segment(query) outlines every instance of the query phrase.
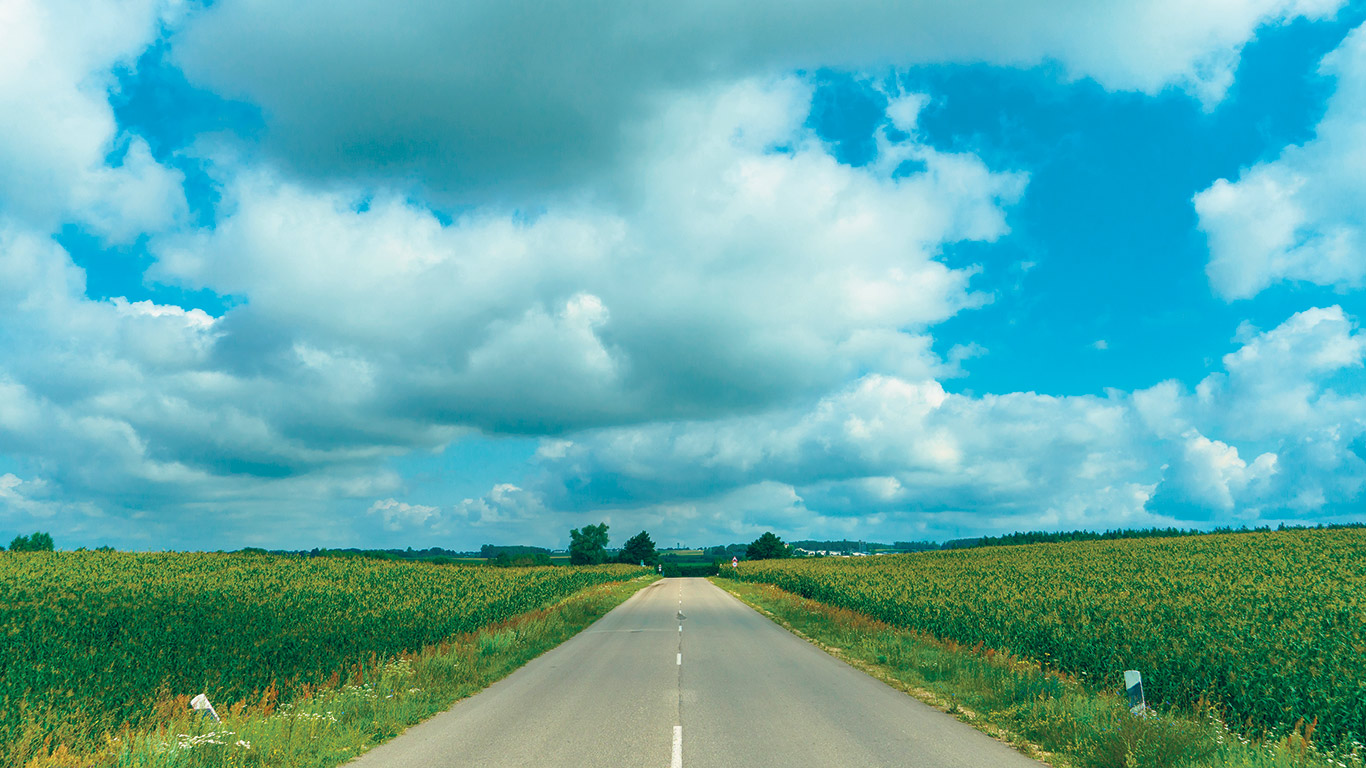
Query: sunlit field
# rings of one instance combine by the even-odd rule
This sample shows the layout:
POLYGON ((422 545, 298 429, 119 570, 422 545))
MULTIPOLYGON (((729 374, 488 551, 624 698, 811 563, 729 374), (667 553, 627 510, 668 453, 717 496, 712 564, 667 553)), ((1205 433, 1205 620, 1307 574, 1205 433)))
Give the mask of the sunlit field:
POLYGON ((642 570, 627 565, 586 568, 489 568, 351 559, 281 557, 231 554, 9 553, 0 562, 0 745, 15 743, 23 733, 39 732, 50 744, 89 745, 123 729, 146 722, 158 705, 202 692, 225 711, 235 703, 282 702, 312 687, 368 677, 366 667, 376 668, 398 656, 554 603, 589 586, 636 577, 642 570))
POLYGON ((737 578, 773 584, 795 593, 958 643, 1003 651, 1117 691, 1125 669, 1143 672, 1148 701, 1159 708, 1193 708, 1204 696, 1235 729, 1251 734, 1280 733, 1312 724, 1318 742, 1348 744, 1366 731, 1366 530, 1270 532, 1266 533, 987 548, 962 551, 848 559, 810 559, 743 563, 737 578))

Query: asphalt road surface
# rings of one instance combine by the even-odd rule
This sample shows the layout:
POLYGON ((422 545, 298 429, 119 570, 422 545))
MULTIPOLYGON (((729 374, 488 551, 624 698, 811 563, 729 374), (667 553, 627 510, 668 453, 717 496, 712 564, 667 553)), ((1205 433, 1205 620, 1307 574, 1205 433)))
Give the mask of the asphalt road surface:
POLYGON ((912 766, 918 768, 1037 768, 1041 765, 1007 746, 849 666, 786 631, 704 579, 665 579, 645 588, 583 632, 494 685, 353 761, 355 768, 511 768, 515 767, 782 768, 849 766, 912 766))

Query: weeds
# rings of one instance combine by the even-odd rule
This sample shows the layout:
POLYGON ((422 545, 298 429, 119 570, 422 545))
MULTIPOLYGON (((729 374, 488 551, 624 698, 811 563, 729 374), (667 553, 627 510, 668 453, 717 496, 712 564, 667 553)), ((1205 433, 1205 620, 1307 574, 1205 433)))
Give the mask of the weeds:
POLYGON ((655 578, 651 575, 628 582, 590 587, 555 604, 411 653, 388 658, 372 658, 357 666, 351 676, 306 689, 289 701, 280 704, 269 689, 251 703, 242 701, 220 708, 221 723, 187 710, 188 697, 171 697, 159 703, 157 711, 161 724, 148 730, 129 730, 107 738, 101 748, 78 754, 31 734, 26 757, 14 764, 30 768, 82 768, 104 765, 131 768, 329 768, 345 762, 478 691, 579 632, 655 578))
POLYGON ((1247 736, 1231 730, 1214 705, 1202 700, 1194 714, 1164 711, 1145 718, 1132 715, 1118 694, 1034 662, 977 645, 969 646, 894 627, 856 612, 816 602, 768 585, 716 579, 717 584, 786 627, 867 672, 1059 768, 1366 768, 1366 750, 1356 742, 1336 751, 1323 750, 1313 742, 1314 724, 1301 722, 1288 735, 1247 736))

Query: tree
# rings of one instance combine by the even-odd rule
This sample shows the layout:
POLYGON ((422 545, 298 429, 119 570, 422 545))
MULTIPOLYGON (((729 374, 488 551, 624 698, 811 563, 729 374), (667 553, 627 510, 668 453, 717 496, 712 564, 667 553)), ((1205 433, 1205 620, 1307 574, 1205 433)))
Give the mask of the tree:
POLYGON ((599 564, 607 561, 608 526, 605 522, 598 525, 587 525, 580 529, 570 529, 570 561, 572 565, 599 564))
POLYGON ((523 545, 503 545, 483 544, 480 550, 480 557, 491 560, 496 558, 501 554, 505 553, 513 559, 526 556, 545 555, 547 556, 551 554, 549 549, 535 546, 523 545))
POLYGON ((54 544, 51 536, 44 532, 36 532, 29 536, 16 536, 10 544, 9 549, 16 552, 25 551, 54 551, 54 544))
POLYGON ((750 560, 775 559, 790 557, 791 553, 789 549, 778 536, 771 532, 767 532, 746 547, 746 557, 750 560))
POLYGON ((655 544, 646 531, 642 531, 627 541, 618 555, 618 562, 632 564, 641 563, 645 565, 656 565, 659 561, 659 556, 655 548, 655 544))
POLYGON ((497 556, 488 561, 487 564, 496 567, 519 567, 548 566, 552 564, 549 555, 544 553, 524 554, 514 554, 509 551, 505 550, 498 553, 497 556))

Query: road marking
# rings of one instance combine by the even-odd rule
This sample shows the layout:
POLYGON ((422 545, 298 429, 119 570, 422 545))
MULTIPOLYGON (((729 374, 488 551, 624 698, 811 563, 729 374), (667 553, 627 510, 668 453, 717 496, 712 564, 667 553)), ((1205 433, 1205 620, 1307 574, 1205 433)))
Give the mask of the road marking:
POLYGON ((677 665, 681 666, 681 653, 680 651, 677 655, 677 665))
POLYGON ((682 768, 682 726, 677 724, 674 728, 671 763, 669 768, 682 768))

